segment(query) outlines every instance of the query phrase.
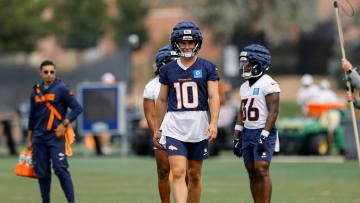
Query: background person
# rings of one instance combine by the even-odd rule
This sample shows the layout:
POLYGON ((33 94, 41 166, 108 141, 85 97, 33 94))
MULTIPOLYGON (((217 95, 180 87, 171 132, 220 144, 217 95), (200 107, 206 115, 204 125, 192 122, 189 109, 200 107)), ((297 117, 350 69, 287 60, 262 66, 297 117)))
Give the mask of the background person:
POLYGON ((339 100, 337 96, 330 88, 330 83, 328 80, 324 79, 323 79, 319 81, 319 92, 315 99, 314 98, 314 103, 316 103, 325 104, 338 102, 339 100))
POLYGON ((302 107, 302 110, 303 114, 306 114, 307 109, 306 105, 309 103, 314 103, 315 100, 316 102, 316 98, 319 93, 319 88, 318 86, 314 84, 314 80, 312 76, 310 74, 306 74, 302 76, 301 81, 301 88, 298 90, 297 97, 296 101, 298 105, 302 107))
POLYGON ((43 81, 41 84, 32 91, 30 103, 31 104, 30 111, 28 129, 28 136, 27 149, 33 151, 33 156, 35 171, 39 178, 38 179, 43 203, 50 203, 51 165, 59 179, 67 200, 70 203, 74 203, 74 192, 72 180, 68 168, 67 156, 65 150, 65 140, 64 136, 66 128, 82 112, 82 108, 69 88, 56 77, 56 71, 55 64, 51 61, 43 61, 40 66, 40 75, 43 81), (58 119, 54 110, 51 110, 50 104, 61 116, 62 121, 58 119), (67 112, 69 106, 72 111, 68 115, 67 112))
MULTIPOLYGON (((102 131, 104 132, 100 132, 95 135, 92 133, 87 133, 84 140, 86 146, 87 144, 89 148, 95 147, 96 153, 98 155, 110 155, 112 154, 111 145, 111 139, 112 135, 111 132, 107 131, 102 131)), ((116 83, 116 79, 113 73, 109 72, 107 72, 102 75, 101 80, 102 84, 107 85, 115 85, 116 83)))

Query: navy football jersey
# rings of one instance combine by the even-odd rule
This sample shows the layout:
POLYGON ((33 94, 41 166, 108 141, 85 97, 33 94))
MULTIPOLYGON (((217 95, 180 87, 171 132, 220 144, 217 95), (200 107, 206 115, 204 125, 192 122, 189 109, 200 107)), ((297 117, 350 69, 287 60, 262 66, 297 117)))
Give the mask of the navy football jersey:
POLYGON ((160 68, 160 83, 164 84, 169 86, 168 103, 168 112, 183 111, 208 111, 209 109, 208 103, 207 82, 219 80, 218 72, 216 66, 211 62, 199 57, 198 56, 194 64, 185 70, 180 66, 177 60, 169 63, 160 68))

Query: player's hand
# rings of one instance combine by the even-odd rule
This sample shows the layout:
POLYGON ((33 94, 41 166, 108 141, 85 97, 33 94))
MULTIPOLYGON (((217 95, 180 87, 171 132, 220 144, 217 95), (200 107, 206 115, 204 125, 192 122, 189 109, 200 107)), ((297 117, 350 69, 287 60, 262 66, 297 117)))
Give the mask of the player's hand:
POLYGON ((342 59, 342 66, 345 71, 347 71, 353 68, 352 64, 347 60, 346 59, 342 59))
POLYGON ((160 138, 161 138, 161 134, 160 130, 156 130, 153 136, 153 141, 155 146, 159 149, 163 148, 162 147, 159 142, 160 138))
POLYGON ((32 151, 32 143, 33 142, 29 141, 27 143, 27 149, 28 151, 32 151))
POLYGON ((210 122, 210 124, 206 130, 205 133, 209 135, 207 139, 210 142, 216 139, 217 135, 217 125, 215 124, 211 124, 210 122))
POLYGON ((242 155, 242 141, 241 137, 239 140, 239 138, 235 138, 233 141, 233 151, 234 155, 240 158, 242 155))
POLYGON ((350 102, 350 101, 354 102, 355 101, 354 96, 351 92, 347 91, 346 93, 347 101, 350 102))
POLYGON ((55 134, 57 139, 59 139, 63 137, 65 133, 66 129, 67 128, 63 125, 65 124, 60 123, 62 124, 59 124, 55 130, 55 134))
POLYGON ((242 140, 241 131, 237 130, 234 131, 233 144, 233 151, 234 155, 240 158, 242 155, 242 140))
POLYGON ((265 142, 267 139, 270 133, 268 132, 270 131, 262 130, 260 135, 259 142, 257 148, 258 146, 258 153, 261 154, 264 152, 265 152, 265 142))

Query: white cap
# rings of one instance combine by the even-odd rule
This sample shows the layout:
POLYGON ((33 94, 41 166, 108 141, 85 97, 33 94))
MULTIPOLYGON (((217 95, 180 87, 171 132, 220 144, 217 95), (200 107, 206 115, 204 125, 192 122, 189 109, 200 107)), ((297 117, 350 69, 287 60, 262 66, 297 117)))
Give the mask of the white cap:
POLYGON ((327 79, 323 79, 321 80, 320 80, 319 84, 320 88, 325 89, 329 89, 330 87, 330 83, 327 79))
POLYGON ((301 84, 304 85, 308 85, 306 86, 313 84, 313 78, 310 74, 306 74, 302 76, 301 80, 301 84))
POLYGON ((114 74, 110 73, 111 72, 107 72, 103 74, 101 78, 102 83, 110 85, 115 83, 116 82, 116 78, 115 78, 114 74))

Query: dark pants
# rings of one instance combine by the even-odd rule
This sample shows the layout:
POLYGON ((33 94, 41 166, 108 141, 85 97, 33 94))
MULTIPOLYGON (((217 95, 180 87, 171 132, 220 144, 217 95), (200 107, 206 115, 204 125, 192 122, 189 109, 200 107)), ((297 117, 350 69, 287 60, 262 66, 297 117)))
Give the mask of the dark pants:
POLYGON ((39 182, 43 203, 49 203, 50 201, 51 170, 51 162, 55 173, 58 177, 65 195, 69 203, 70 202, 74 202, 74 194, 73 185, 69 171, 66 169, 69 167, 65 153, 65 149, 64 138, 60 139, 56 139, 55 134, 48 134, 41 138, 37 137, 33 137, 33 156, 35 171, 39 178, 39 182))
POLYGON ((12 136, 11 127, 11 120, 6 120, 2 121, 2 122, 4 129, 4 133, 7 138, 7 145, 9 150, 9 154, 12 155, 17 155, 17 153, 15 143, 12 136))

